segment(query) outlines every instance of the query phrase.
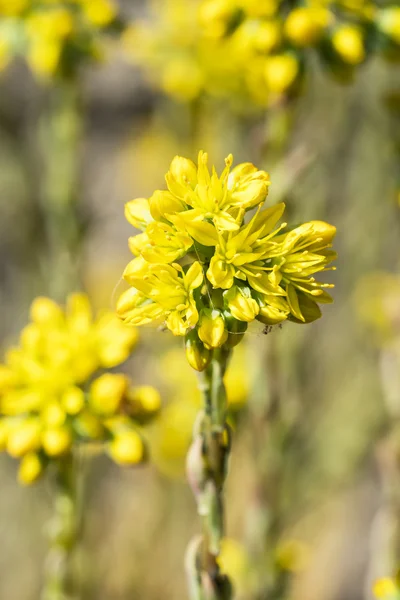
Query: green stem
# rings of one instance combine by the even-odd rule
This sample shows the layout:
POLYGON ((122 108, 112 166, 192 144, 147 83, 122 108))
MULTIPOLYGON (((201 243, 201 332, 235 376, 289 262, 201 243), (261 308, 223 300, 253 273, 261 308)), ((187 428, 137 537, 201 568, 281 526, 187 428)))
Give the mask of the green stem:
POLYGON ((49 251, 47 270, 51 287, 50 293, 57 298, 64 299, 65 295, 78 286, 78 252, 82 237, 82 225, 80 221, 77 191, 80 143, 82 130, 80 115, 79 88, 76 80, 62 82, 52 91, 49 101, 51 106, 42 118, 40 133, 44 164, 44 176, 42 194, 42 200, 49 251))
POLYGON ((211 363, 205 372, 201 374, 199 386, 203 394, 204 410, 196 424, 193 443, 188 455, 188 476, 197 501, 198 512, 203 521, 203 536, 192 541, 189 547, 186 562, 191 600, 232 600, 232 587, 227 576, 221 573, 218 562, 224 531, 224 507, 223 492, 230 446, 230 435, 226 420, 226 394, 223 379, 231 351, 215 350, 211 363))
POLYGON ((76 545, 77 539, 76 483, 76 473, 72 455, 60 461, 57 466, 55 481, 55 487, 54 514, 49 525, 48 533, 49 541, 49 549, 45 567, 45 579, 41 596, 41 600, 71 600, 75 598, 73 594, 72 569, 72 555, 76 545))

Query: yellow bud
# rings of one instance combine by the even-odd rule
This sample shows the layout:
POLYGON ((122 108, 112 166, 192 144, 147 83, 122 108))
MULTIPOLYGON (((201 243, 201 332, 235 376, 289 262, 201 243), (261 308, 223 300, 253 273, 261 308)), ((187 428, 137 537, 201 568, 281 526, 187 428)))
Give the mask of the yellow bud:
POLYGON ((18 458, 31 451, 37 450, 40 446, 41 440, 41 428, 39 420, 31 418, 33 419, 27 419, 17 424, 10 430, 7 441, 7 452, 13 457, 18 458))
POLYGON ((270 53, 274 48, 278 46, 281 38, 280 27, 279 23, 276 21, 264 21, 260 23, 258 28, 254 34, 254 38, 253 42, 254 46, 258 51, 266 53, 270 53))
POLYGON ((147 226, 153 219, 150 213, 150 209, 149 200, 145 198, 138 198, 133 200, 132 200, 125 204, 125 217, 129 223, 139 230, 144 230, 147 226))
POLYGON ((42 434, 42 446, 45 453, 51 457, 60 456, 70 450, 72 443, 72 437, 70 429, 67 427, 57 427, 45 430, 42 434))
POLYGON ((384 577, 377 580, 374 584, 373 588, 373 592, 377 599, 388 600, 392 597, 395 597, 398 593, 398 589, 394 580, 394 579, 388 577, 384 577))
POLYGON ((36 481, 39 478, 43 471, 43 464, 38 455, 32 452, 24 456, 21 461, 18 472, 18 480, 20 484, 25 485, 29 485, 36 481))
POLYGON ((185 340, 186 356, 189 363, 192 368, 198 371, 202 371, 206 369, 210 362, 212 357, 212 353, 209 349, 205 348, 203 342, 199 339, 196 331, 193 330, 187 334, 185 340))
POLYGON ((40 343, 42 339, 42 334, 39 326, 35 323, 31 323, 22 329, 20 337, 20 342, 23 349, 31 353, 35 353, 39 349, 40 343))
POLYGON ((143 411, 147 413, 155 413, 160 409, 161 405, 161 398, 159 393, 154 387, 150 386, 141 386, 135 388, 130 396, 130 401, 138 403, 143 411))
POLYGON ((257 302, 251 296, 250 288, 245 287, 245 288, 234 286, 224 293, 224 299, 227 303, 230 311, 233 317, 238 320, 248 322, 253 321, 257 316, 260 310, 257 302))
POLYGON ((294 82, 299 72, 299 65, 297 59, 292 54, 282 54, 267 58, 265 65, 265 80, 269 90, 274 93, 282 93, 288 89, 294 82))
POLYGON ((286 35, 291 42, 298 46, 307 46, 316 42, 322 34, 323 29, 328 23, 328 12, 310 7, 298 7, 290 12, 285 22, 284 30, 286 35))
POLYGON ((63 313, 61 307, 52 300, 45 297, 38 297, 32 303, 30 311, 31 320, 39 325, 59 325, 63 320, 63 313))
POLYGON ((31 42, 30 51, 28 55, 28 61, 31 68, 38 76, 46 77, 54 74, 58 66, 61 54, 62 46, 59 40, 55 39, 36 38, 31 42))
POLYGON ((162 75, 162 86, 168 94, 180 100, 185 101, 192 100, 199 96, 203 85, 203 74, 198 64, 194 60, 187 58, 179 58, 168 62, 162 75))
POLYGON ((200 324, 198 330, 198 335, 207 348, 217 348, 223 345, 227 339, 228 333, 225 329, 225 322, 220 310, 204 309, 202 312, 200 319, 200 324))
POLYGON ((65 412, 58 402, 53 401, 47 405, 43 410, 41 415, 43 424, 48 427, 56 427, 60 426, 65 422, 66 416, 65 412))
POLYGON ((126 430, 116 435, 112 442, 109 443, 108 450, 109 454, 114 461, 123 465, 127 465, 140 463, 144 457, 144 447, 143 442, 139 434, 135 431, 130 431, 126 430))
POLYGON ((332 39, 332 45, 343 61, 349 64, 354 65, 360 64, 365 58, 365 51, 362 32, 359 28, 353 25, 344 25, 337 28, 333 34, 332 39))
POLYGON ((153 194, 149 200, 150 207, 150 211, 153 218, 158 221, 166 218, 166 215, 172 215, 176 213, 184 210, 185 206, 183 202, 167 191, 163 191, 157 190, 153 194))
POLYGON ((90 387, 89 402, 90 405, 96 413, 103 415, 110 415, 116 412, 123 398, 127 391, 129 382, 127 377, 122 374, 114 374, 106 373, 95 380, 90 387))
POLYGON ((82 6, 85 15, 88 20, 95 25, 99 27, 103 27, 109 24, 116 16, 116 7, 111 1, 107 0, 90 0, 83 3, 82 6))
POLYGON ((61 398, 61 404, 67 414, 74 415, 78 414, 84 407, 85 401, 85 396, 84 392, 79 388, 74 386, 67 389, 64 393, 61 398))
POLYGON ((395 43, 400 44, 400 7, 392 7, 380 11, 378 23, 380 30, 393 40, 395 43))

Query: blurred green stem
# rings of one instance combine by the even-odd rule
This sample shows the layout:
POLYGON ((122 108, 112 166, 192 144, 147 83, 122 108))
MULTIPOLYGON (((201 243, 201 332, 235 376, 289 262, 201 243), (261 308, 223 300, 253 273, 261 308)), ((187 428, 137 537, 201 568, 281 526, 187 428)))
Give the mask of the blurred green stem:
POLYGON ((82 127, 80 117, 79 86, 76 80, 62 81, 51 90, 48 109, 42 119, 40 132, 44 166, 44 174, 42 194, 43 210, 48 243, 47 281, 51 287, 50 292, 57 299, 63 300, 66 294, 78 286, 78 253, 81 237, 81 228, 78 210, 78 196, 77 191, 80 143, 82 127))
POLYGON ((194 539, 189 546, 186 560, 191 600, 231 600, 233 596, 232 587, 228 578, 220 570, 218 562, 224 530, 224 509, 223 492, 230 446, 230 434, 226 421, 226 393, 223 380, 231 350, 215 350, 211 363, 200 378, 200 387, 203 396, 204 410, 196 424, 193 443, 188 455, 187 467, 189 480, 195 495, 199 514, 203 520, 203 536, 194 539))
POLYGON ((55 477, 55 487, 54 514, 49 524, 48 532, 49 544, 49 549, 45 567, 45 579, 41 597, 41 600, 75 600, 76 596, 73 594, 72 555, 76 547, 78 524, 76 502, 76 471, 73 456, 71 455, 59 461, 55 477))

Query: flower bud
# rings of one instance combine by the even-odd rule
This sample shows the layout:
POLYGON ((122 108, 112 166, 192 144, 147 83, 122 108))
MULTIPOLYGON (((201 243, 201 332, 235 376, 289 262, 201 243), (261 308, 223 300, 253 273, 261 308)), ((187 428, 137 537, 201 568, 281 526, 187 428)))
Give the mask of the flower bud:
POLYGON ((71 448, 72 442, 72 438, 70 428, 63 426, 65 427, 55 427, 47 429, 42 433, 42 446, 45 453, 51 457, 59 456, 67 452, 71 448))
POLYGON ((31 320, 39 325, 51 325, 60 323, 63 319, 63 313, 61 307, 57 305, 54 301, 48 298, 44 297, 39 297, 34 300, 31 306, 30 312, 31 320))
POLYGON ((128 202, 125 206, 125 216, 128 222, 136 228, 140 230, 144 230, 147 226, 153 219, 151 215, 150 210, 149 200, 143 198, 139 198, 128 202))
POLYGON ((139 463, 144 459, 144 445, 139 433, 133 430, 125 430, 117 434, 108 447, 108 453, 115 462, 122 465, 131 465, 139 463))
POLYGON ((15 426, 9 433, 7 441, 7 452, 16 459, 31 451, 37 450, 40 446, 41 440, 41 427, 38 419, 26 419, 15 426))
POLYGON ((75 415, 79 413, 84 407, 85 401, 85 395, 83 391, 79 388, 75 386, 70 386, 64 393, 61 398, 61 404, 67 414, 71 415, 75 415))
POLYGON ((166 215, 171 215, 184 210, 186 205, 180 200, 171 194, 170 192, 157 190, 153 194, 149 200, 151 214, 156 221, 160 221, 166 219, 166 215))
POLYGON ((114 374, 106 373, 95 380, 90 387, 89 404, 96 413, 102 415, 110 415, 115 413, 118 409, 123 398, 127 391, 129 382, 127 377, 122 374, 114 374))
POLYGON ((365 58, 366 53, 365 51, 363 37, 361 30, 357 26, 351 25, 342 25, 336 29, 332 36, 332 45, 334 49, 343 61, 351 65, 359 65, 365 58))
POLYGON ((228 333, 225 329, 225 322, 223 317, 221 311, 214 309, 203 309, 200 318, 200 324, 198 328, 198 336, 207 348, 217 348, 223 345, 227 339, 228 333))
POLYGON ((185 338, 186 356, 188 361, 192 368, 198 371, 203 371, 209 364, 211 360, 212 356, 212 351, 206 348, 203 343, 199 338, 196 330, 192 330, 187 334, 185 338))
POLYGON ((265 74, 265 80, 269 90, 274 93, 280 94, 284 92, 294 83, 299 71, 299 63, 295 56, 291 54, 281 54, 279 55, 271 56, 266 59, 264 76, 265 74))
POLYGON ((39 478, 43 471, 43 462, 36 453, 32 452, 25 455, 22 459, 19 467, 18 474, 18 480, 20 484, 25 485, 29 485, 35 482, 39 478))
POLYGON ((223 294, 225 302, 226 302, 233 317, 241 321, 249 322, 255 319, 259 312, 259 306, 255 299, 252 298, 250 288, 243 286, 236 286, 234 285, 223 294))
POLYGON ((128 392, 129 409, 129 414, 142 422, 152 417, 160 410, 161 404, 161 398, 158 390, 151 386, 140 386, 134 388, 128 392))

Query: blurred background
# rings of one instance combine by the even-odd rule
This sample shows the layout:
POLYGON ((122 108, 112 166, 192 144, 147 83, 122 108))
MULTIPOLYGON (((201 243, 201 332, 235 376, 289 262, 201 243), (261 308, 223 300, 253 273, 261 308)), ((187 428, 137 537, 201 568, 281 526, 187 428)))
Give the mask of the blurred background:
MULTIPOLYGON (((235 581, 238 599, 360 600, 372 598, 372 583, 377 577, 393 574, 400 536, 400 280, 399 269, 400 227, 400 73, 395 60, 366 46, 366 56, 341 69, 316 46, 296 48, 294 41, 276 41, 272 55, 290 52, 296 63, 294 76, 284 70, 263 90, 254 71, 245 90, 242 70, 253 64, 242 48, 222 46, 232 33, 218 28, 225 11, 198 14, 198 2, 159 1, 32 2, 0 0, 0 345, 4 350, 17 339, 35 295, 48 295, 61 303, 70 291, 86 290, 97 308, 114 308, 116 293, 123 289, 121 274, 130 257, 127 241, 133 230, 124 218, 124 203, 164 187, 164 176, 175 153, 195 159, 200 148, 209 152, 211 162, 221 171, 224 157, 233 152, 235 162, 251 161, 271 174, 269 202, 286 201, 289 221, 326 220, 337 226, 337 270, 327 278, 335 284, 333 305, 324 306, 323 319, 305 327, 287 323, 267 334, 253 328, 238 348, 227 377, 230 418, 235 434, 226 494, 228 536, 223 553, 224 565, 235 581)), ((88 600, 175 600, 187 597, 182 559, 187 543, 200 526, 193 497, 185 482, 184 460, 199 402, 195 375, 185 360, 181 340, 152 329, 142 329, 139 346, 124 368, 137 383, 158 385, 164 408, 148 432, 151 464, 135 470, 121 470, 103 456, 85 458, 81 500, 85 507, 77 565, 81 598, 88 600)), ((16 463, 2 454, 0 505, 0 599, 38 599, 46 550, 45 525, 51 510, 51 491, 46 480, 24 490, 16 481, 16 463)), ((279 1, 264 3, 271 11, 257 14, 248 2, 248 19, 283 24, 279 1)), ((358 7, 377 3, 355 2, 358 7)))

